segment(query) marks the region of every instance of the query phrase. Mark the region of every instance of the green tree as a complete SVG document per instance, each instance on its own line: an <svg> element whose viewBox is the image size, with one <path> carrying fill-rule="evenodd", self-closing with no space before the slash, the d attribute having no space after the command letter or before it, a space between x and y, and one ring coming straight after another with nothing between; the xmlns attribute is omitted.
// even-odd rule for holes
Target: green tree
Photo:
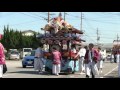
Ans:
<svg viewBox="0 0 120 90"><path fill-rule="evenodd" d="M39 41L36 37L37 34L34 34L32 38L32 48L36 49L38 47L38 43Z"/></svg>
<svg viewBox="0 0 120 90"><path fill-rule="evenodd" d="M28 48L32 48L36 49L38 47L38 43L40 41L36 38L36 34L39 34L37 33L36 33L32 36L23 36L21 31L16 30L12 29L9 28L9 25L5 26L4 25L3 33L4 31L3 37L1 41L6 49L8 50L11 49L17 49Z"/></svg>

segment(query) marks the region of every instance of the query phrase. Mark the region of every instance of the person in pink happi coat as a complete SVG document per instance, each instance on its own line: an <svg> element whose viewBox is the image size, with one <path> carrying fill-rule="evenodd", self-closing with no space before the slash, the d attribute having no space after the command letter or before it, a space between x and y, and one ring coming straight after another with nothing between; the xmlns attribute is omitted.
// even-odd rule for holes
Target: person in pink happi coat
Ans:
<svg viewBox="0 0 120 90"><path fill-rule="evenodd" d="M5 58L4 49L4 45L3 47L2 43L0 43L0 78L2 78L3 74L3 64L5 64Z"/></svg>
<svg viewBox="0 0 120 90"><path fill-rule="evenodd" d="M53 46L52 56L53 62L52 73L58 76L60 72L61 68L61 59L62 61L61 53L54 47Z"/></svg>

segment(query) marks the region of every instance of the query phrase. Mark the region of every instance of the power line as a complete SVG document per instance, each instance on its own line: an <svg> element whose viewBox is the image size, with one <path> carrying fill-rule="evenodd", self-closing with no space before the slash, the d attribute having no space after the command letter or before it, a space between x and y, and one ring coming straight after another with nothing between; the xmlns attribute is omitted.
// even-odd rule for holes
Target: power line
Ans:
<svg viewBox="0 0 120 90"><path fill-rule="evenodd" d="M7 25L13 26L20 25L27 24L39 21L40 20L36 20L32 21L25 22L13 24L10 25L10 24ZM2 27L6 25L1 25L0 27Z"/></svg>
<svg viewBox="0 0 120 90"><path fill-rule="evenodd" d="M103 21L102 21L91 19L84 18L87 20L96 22L103 23L112 24L116 24L116 25L120 23L107 22Z"/></svg>
<svg viewBox="0 0 120 90"><path fill-rule="evenodd" d="M42 20L46 20L48 23L50 20L50 11L48 14L48 18L46 18L42 16L40 16L30 13L28 14L32 14L32 16L27 14L23 13L22 14L32 17L39 19L40 19L40 17L44 19ZM33 15L34 15L34 16L33 17Z"/></svg>
<svg viewBox="0 0 120 90"><path fill-rule="evenodd" d="M5 15L4 16L0 15L0 18L7 17L11 15L16 14L16 12L12 13L9 13ZM2 14L2 13L1 12L1 14Z"/></svg>
<svg viewBox="0 0 120 90"><path fill-rule="evenodd" d="M110 14L112 13L108 14L110 13L108 12L93 12L95 13L90 13L95 15L100 17L95 17L94 16L94 20L96 18L96 19L100 18L104 18L105 19L110 18L111 20L111 15ZM109 14L109 16L107 15Z"/></svg>
<svg viewBox="0 0 120 90"><path fill-rule="evenodd" d="M31 23L38 21L41 21L39 20L33 20L35 21L31 21L19 23L10 25L11 26L19 25Z"/></svg>
<svg viewBox="0 0 120 90"><path fill-rule="evenodd" d="M32 15L32 16L22 12L19 13L30 17L31 17L35 18L40 19L40 18Z"/></svg>
<svg viewBox="0 0 120 90"><path fill-rule="evenodd" d="M85 18L84 19L97 22L107 23L114 24L119 24L117 23L110 22L100 21L95 19L91 19ZM82 17L72 15L70 14L67 15L77 18L81 18Z"/></svg>
<svg viewBox="0 0 120 90"><path fill-rule="evenodd" d="M85 20L88 28L88 26L93 30L95 30L85 18L84 20ZM100 37L104 39L104 40L107 39L113 40L113 38L105 37ZM100 39L99 35L97 38L98 39ZM95 36L89 36L92 37L97 37ZM93 35L92 33L91 35ZM109 31L110 33L110 30ZM90 32L89 33L90 35ZM107 35L107 34L106 33L106 35Z"/></svg>
<svg viewBox="0 0 120 90"><path fill-rule="evenodd" d="M37 16L34 12L34 15L33 13L29 13L40 18L42 18L47 21L48 19L42 16L38 15Z"/></svg>
<svg viewBox="0 0 120 90"><path fill-rule="evenodd" d="M39 15L40 13L46 15L48 15L48 12L38 12ZM50 15L57 15L54 13L50 13Z"/></svg>
<svg viewBox="0 0 120 90"><path fill-rule="evenodd" d="M93 28L93 26L88 22L90 21L88 21L85 19L84 19L88 27L89 26L91 29L95 30L97 29Z"/></svg>
<svg viewBox="0 0 120 90"><path fill-rule="evenodd" d="M84 19L84 20L87 25L86 24L87 27L86 28L92 28L90 29L95 30L97 29L93 28L89 22L90 21L88 21ZM105 34L103 35L108 35L108 33L115 32L115 31L116 30L112 31L108 30L104 30L103 34L101 35ZM116 31L116 32L120 32L118 31ZM107 32L107 34L104 33ZM85 25L83 26L85 27ZM90 27L88 27L88 26L89 26ZM95 34L95 33L94 32L94 34Z"/></svg>
<svg viewBox="0 0 120 90"><path fill-rule="evenodd" d="M113 38L104 37L100 37L105 39L109 39L113 40ZM90 36L88 37L92 37L96 38L96 36Z"/></svg>
<svg viewBox="0 0 120 90"><path fill-rule="evenodd" d="M90 39L95 43L97 42L90 37L92 36L89 36L89 35L85 33L84 35L88 37L90 38L88 39Z"/></svg>
<svg viewBox="0 0 120 90"><path fill-rule="evenodd" d="M67 15L71 16L78 19L78 18L82 18L79 16L72 15L67 13Z"/></svg>
<svg viewBox="0 0 120 90"><path fill-rule="evenodd" d="M67 13L67 15L77 18L80 18L80 22L81 20L80 26L80 30L82 30L82 25L84 17L83 19L83 14L82 11L80 17L79 16L75 16Z"/></svg>

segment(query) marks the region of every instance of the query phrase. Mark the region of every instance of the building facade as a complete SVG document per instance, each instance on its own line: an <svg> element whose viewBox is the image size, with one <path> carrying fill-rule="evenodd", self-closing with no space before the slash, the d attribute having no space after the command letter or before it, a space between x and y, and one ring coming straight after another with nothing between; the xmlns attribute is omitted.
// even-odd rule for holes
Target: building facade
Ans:
<svg viewBox="0 0 120 90"><path fill-rule="evenodd" d="M37 32L30 30L25 30L27 31L23 31L22 34L24 36L32 36Z"/></svg>

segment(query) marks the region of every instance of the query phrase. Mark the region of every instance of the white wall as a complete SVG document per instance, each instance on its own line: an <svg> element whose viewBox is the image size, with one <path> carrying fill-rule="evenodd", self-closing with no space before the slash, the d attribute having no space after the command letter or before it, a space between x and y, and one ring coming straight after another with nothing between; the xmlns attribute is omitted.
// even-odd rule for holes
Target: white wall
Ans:
<svg viewBox="0 0 120 90"><path fill-rule="evenodd" d="M27 33L23 33L22 35L29 36L33 36L35 34L31 32L25 32Z"/></svg>

